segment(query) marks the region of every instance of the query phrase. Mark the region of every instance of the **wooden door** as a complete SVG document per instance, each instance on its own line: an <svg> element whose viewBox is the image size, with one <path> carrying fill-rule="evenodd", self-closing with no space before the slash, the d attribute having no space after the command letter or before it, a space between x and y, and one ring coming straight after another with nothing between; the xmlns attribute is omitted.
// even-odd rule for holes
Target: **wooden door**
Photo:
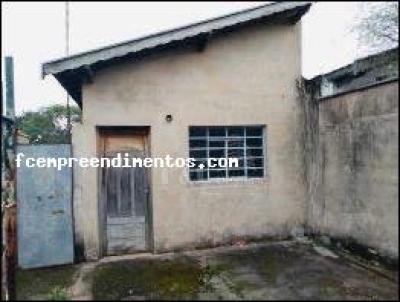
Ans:
<svg viewBox="0 0 400 302"><path fill-rule="evenodd" d="M148 199L149 187L146 167L104 167L102 170L102 195L105 214L105 229L104 236L106 253L110 255L139 252L147 250L148 246L147 242L148 232ZM147 136L144 134L132 134L128 135L108 134L103 139L103 157L115 158L119 152L124 159L127 153L129 158L145 158L147 155Z"/></svg>

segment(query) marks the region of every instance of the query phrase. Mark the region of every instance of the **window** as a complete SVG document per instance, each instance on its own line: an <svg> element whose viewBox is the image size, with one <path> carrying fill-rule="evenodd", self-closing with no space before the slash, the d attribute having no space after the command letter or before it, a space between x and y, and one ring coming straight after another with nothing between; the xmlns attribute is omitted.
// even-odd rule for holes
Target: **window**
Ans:
<svg viewBox="0 0 400 302"><path fill-rule="evenodd" d="M190 180L195 181L199 181L220 178L260 178L264 177L265 158L264 145L264 126L229 126L225 127L215 126L191 126L189 129L189 157L195 159L195 166L189 169ZM208 158L238 158L238 167L221 167L223 166L207 167Z"/></svg>

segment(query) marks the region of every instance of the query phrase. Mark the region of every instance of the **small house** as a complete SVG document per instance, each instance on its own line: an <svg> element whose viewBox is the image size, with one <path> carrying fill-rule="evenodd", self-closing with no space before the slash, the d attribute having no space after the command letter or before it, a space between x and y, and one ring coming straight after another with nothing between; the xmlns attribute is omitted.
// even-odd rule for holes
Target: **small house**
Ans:
<svg viewBox="0 0 400 302"><path fill-rule="evenodd" d="M304 178L304 169L300 140L303 126L302 110L297 95L296 81L301 78L301 17L309 10L310 2L277 2L125 42L47 62L43 66L43 75L53 75L82 109L82 123L74 126L72 132L73 157L111 157L118 153L126 154L130 157L164 158L167 154L173 158L195 158L195 167L112 168L74 167L73 205L76 243L87 259L96 259L108 255L148 251L156 252L212 246L236 241L275 237L283 238L301 230L306 218L307 183ZM237 167L198 167L212 157L240 159Z"/></svg>

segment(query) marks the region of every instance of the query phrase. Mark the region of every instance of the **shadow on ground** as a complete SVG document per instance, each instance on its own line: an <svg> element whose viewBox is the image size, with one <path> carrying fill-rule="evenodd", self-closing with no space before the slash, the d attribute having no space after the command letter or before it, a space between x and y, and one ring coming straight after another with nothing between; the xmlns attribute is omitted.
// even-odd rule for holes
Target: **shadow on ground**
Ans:
<svg viewBox="0 0 400 302"><path fill-rule="evenodd" d="M17 284L20 298L35 298L48 292L57 300L57 292L51 293L51 286L58 286L59 290L65 287L69 295L65 298L80 299L139 300L146 299L258 299L266 300L285 299L358 299L375 300L386 299L398 300L398 287L397 282L360 267L355 266L345 259L326 256L316 253L312 245L293 242L286 243L260 244L241 247L232 247L150 257L135 257L131 259L103 261L100 263L46 270L19 272ZM33 283L29 283L26 279L31 279Z"/></svg>

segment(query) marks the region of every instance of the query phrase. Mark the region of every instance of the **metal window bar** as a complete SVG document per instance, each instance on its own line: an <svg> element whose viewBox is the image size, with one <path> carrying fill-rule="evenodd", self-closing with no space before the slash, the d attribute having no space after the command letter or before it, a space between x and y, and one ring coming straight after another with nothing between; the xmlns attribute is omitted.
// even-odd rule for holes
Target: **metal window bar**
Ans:
<svg viewBox="0 0 400 302"><path fill-rule="evenodd" d="M243 159L243 167L231 168L226 167L223 169L211 169L214 171L220 171L225 170L225 178L233 178L236 176L229 176L229 170L244 170L244 177L248 178L248 170L263 170L263 178L266 174L265 169L266 164L265 131L265 126L251 126L261 130L261 135L247 135L248 130L248 126L232 126L238 128L243 128L243 136L229 136L228 133L231 126L219 127L223 129L224 136L210 136L210 126L205 128L205 136L189 136L189 152L194 151L206 151L207 158L202 157L200 158L194 158L198 161L207 161L210 157L210 151L217 150L223 150L226 159L228 159L229 151L234 150L243 150L243 156L235 157L240 160ZM263 163L262 167L249 167L248 160L252 159L262 159ZM210 180L210 168L206 167L203 169L198 169L194 167L189 169L190 172L207 172L207 180ZM247 139L261 139L261 146L248 146ZM190 147L190 142L195 141L205 141L205 147ZM261 156L248 156L246 151L250 149L255 150L261 150ZM243 147L233 146L230 147L228 142L236 140L243 141ZM215 147L210 147L210 142L215 142L217 141L224 142L223 146Z"/></svg>

